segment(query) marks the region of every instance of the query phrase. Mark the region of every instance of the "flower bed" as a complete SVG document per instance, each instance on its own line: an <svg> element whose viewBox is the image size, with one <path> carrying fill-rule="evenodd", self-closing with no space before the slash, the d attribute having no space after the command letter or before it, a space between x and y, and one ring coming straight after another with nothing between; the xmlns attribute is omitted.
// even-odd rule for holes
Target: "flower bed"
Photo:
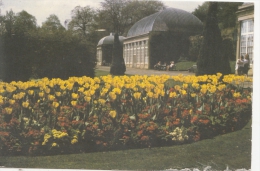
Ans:
<svg viewBox="0 0 260 171"><path fill-rule="evenodd" d="M0 83L0 154L57 154L71 152L80 152L110 149L131 148L148 147L189 143L240 129L248 122L251 117L252 104L251 99L251 88L242 88L241 84L246 81L252 81L252 79L242 76L228 75L220 79L222 75L191 76L170 76L166 75L154 76L104 76L92 78L86 77L72 77L67 80L55 79L50 80L46 78L37 81Z"/></svg>

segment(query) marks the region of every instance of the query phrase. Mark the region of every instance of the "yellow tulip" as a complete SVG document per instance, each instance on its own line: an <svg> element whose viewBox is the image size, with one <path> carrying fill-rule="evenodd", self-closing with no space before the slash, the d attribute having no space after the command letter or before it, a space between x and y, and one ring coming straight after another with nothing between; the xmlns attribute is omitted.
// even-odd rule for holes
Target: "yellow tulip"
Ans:
<svg viewBox="0 0 260 171"><path fill-rule="evenodd" d="M85 87L81 87L77 90L82 93L83 93L85 89L83 88Z"/></svg>
<svg viewBox="0 0 260 171"><path fill-rule="evenodd" d="M210 93L215 93L217 89L216 86L211 86L209 89Z"/></svg>
<svg viewBox="0 0 260 171"><path fill-rule="evenodd" d="M57 145L57 143L52 143L52 147L56 147Z"/></svg>
<svg viewBox="0 0 260 171"><path fill-rule="evenodd" d="M72 139L71 142L71 144L74 144L78 142L78 140L76 139Z"/></svg>
<svg viewBox="0 0 260 171"><path fill-rule="evenodd" d="M160 94L162 96L166 95L165 94L165 91L161 91Z"/></svg>
<svg viewBox="0 0 260 171"><path fill-rule="evenodd" d="M44 96L44 92L39 92L39 97L43 97Z"/></svg>
<svg viewBox="0 0 260 171"><path fill-rule="evenodd" d="M51 101L53 101L55 98L56 97L52 95L48 95L48 99Z"/></svg>
<svg viewBox="0 0 260 171"><path fill-rule="evenodd" d="M151 98L153 97L153 92L148 92L147 95L150 99Z"/></svg>
<svg viewBox="0 0 260 171"><path fill-rule="evenodd" d="M55 108L57 108L59 105L59 103L57 102L53 102L52 106Z"/></svg>
<svg viewBox="0 0 260 171"><path fill-rule="evenodd" d="M16 87L12 86L7 86L6 88L6 92L7 90L10 94L11 93L16 90Z"/></svg>
<svg viewBox="0 0 260 171"><path fill-rule="evenodd" d="M28 90L28 94L31 95L35 94L34 93L34 90Z"/></svg>
<svg viewBox="0 0 260 171"><path fill-rule="evenodd" d="M191 93L191 97L195 97L196 95L196 93Z"/></svg>
<svg viewBox="0 0 260 171"><path fill-rule="evenodd" d="M111 110L113 111L110 111L109 115L113 118L115 118L117 114L115 110Z"/></svg>
<svg viewBox="0 0 260 171"><path fill-rule="evenodd" d="M83 87L88 88L91 86L87 83L86 82L83 86Z"/></svg>
<svg viewBox="0 0 260 171"><path fill-rule="evenodd" d="M176 90L180 90L180 86L179 85L175 85L174 87Z"/></svg>
<svg viewBox="0 0 260 171"><path fill-rule="evenodd" d="M199 91L203 94L206 94L207 90L206 88L202 89Z"/></svg>
<svg viewBox="0 0 260 171"><path fill-rule="evenodd" d="M64 85L60 85L60 89L64 91L66 88Z"/></svg>
<svg viewBox="0 0 260 171"><path fill-rule="evenodd" d="M115 100L117 96L116 95L114 92L110 92L109 95L109 97L113 100Z"/></svg>
<svg viewBox="0 0 260 171"><path fill-rule="evenodd" d="M133 95L135 99L140 99L141 95L141 93L139 92L135 92Z"/></svg>
<svg viewBox="0 0 260 171"><path fill-rule="evenodd" d="M181 90L181 94L184 95L188 94L187 93L186 90Z"/></svg>
<svg viewBox="0 0 260 171"><path fill-rule="evenodd" d="M28 108L29 106L29 102L23 102L22 105L24 108Z"/></svg>
<svg viewBox="0 0 260 171"><path fill-rule="evenodd" d="M77 101L71 101L72 106L76 106L77 105Z"/></svg>
<svg viewBox="0 0 260 171"><path fill-rule="evenodd" d="M71 97L72 95L72 99L77 99L78 98L78 94L74 93L72 93Z"/></svg>
<svg viewBox="0 0 260 171"><path fill-rule="evenodd" d="M170 92L169 97L172 98L176 97L177 96L176 92Z"/></svg>
<svg viewBox="0 0 260 171"><path fill-rule="evenodd" d="M58 98L59 97L61 96L61 92L55 92L55 94Z"/></svg>
<svg viewBox="0 0 260 171"><path fill-rule="evenodd" d="M117 88L115 88L112 90L115 94L119 94L117 95L121 94L121 89Z"/></svg>
<svg viewBox="0 0 260 171"><path fill-rule="evenodd" d="M10 103L11 105L15 103L15 100L10 99L9 101L9 105Z"/></svg>
<svg viewBox="0 0 260 171"><path fill-rule="evenodd" d="M11 114L13 109L8 107L6 107L5 110L7 114Z"/></svg>
<svg viewBox="0 0 260 171"><path fill-rule="evenodd" d="M51 88L45 88L45 92L48 94L49 94L51 90L49 89Z"/></svg>
<svg viewBox="0 0 260 171"><path fill-rule="evenodd" d="M85 96L84 98L86 102L90 102L91 98L90 96Z"/></svg>
<svg viewBox="0 0 260 171"><path fill-rule="evenodd" d="M106 102L107 101L103 99L99 99L98 102L102 105L104 105Z"/></svg>
<svg viewBox="0 0 260 171"><path fill-rule="evenodd" d="M235 97L236 98L241 96L240 92L236 92L238 93L233 93L233 97Z"/></svg>
<svg viewBox="0 0 260 171"><path fill-rule="evenodd" d="M182 88L183 86L183 89L187 89L188 88L188 84L183 84Z"/></svg>
<svg viewBox="0 0 260 171"><path fill-rule="evenodd" d="M75 84L69 84L65 87L69 90L73 90L72 89L74 85Z"/></svg>

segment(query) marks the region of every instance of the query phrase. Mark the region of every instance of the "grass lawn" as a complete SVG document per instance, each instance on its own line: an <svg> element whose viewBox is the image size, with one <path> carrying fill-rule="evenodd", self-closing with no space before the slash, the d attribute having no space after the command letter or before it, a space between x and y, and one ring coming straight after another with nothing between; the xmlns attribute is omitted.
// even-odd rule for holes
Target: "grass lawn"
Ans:
<svg viewBox="0 0 260 171"><path fill-rule="evenodd" d="M196 62L190 61L184 61L176 63L176 70L180 70L180 71L184 70L188 70L191 66L192 68L192 65L196 64Z"/></svg>
<svg viewBox="0 0 260 171"><path fill-rule="evenodd" d="M109 74L109 72L100 70L95 70L95 76L97 77L101 76L105 76Z"/></svg>
<svg viewBox="0 0 260 171"><path fill-rule="evenodd" d="M192 67L192 65L196 64L196 62L188 61L184 61L176 63L176 70L181 70L179 71L186 70L191 67ZM234 74L235 72L235 61L230 61L231 73Z"/></svg>
<svg viewBox="0 0 260 171"><path fill-rule="evenodd" d="M16 168L32 168L73 169L97 169L108 170L112 169L129 170L163 170L173 168L173 169L196 168L202 170L207 166L211 166L211 169L220 170L224 170L228 165L230 170L246 168L244 169L250 169L251 165L251 120L242 130L218 136L212 139L203 140L195 143L165 147L159 147L148 149L134 149L118 151L99 152L66 155L46 156L40 156L32 157L28 156L0 157L0 166Z"/></svg>

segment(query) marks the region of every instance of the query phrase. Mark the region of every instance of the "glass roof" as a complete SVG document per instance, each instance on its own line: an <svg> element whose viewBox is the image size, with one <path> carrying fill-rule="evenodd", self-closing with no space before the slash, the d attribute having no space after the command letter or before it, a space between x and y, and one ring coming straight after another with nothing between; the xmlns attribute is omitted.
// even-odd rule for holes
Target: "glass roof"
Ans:
<svg viewBox="0 0 260 171"><path fill-rule="evenodd" d="M166 9L146 17L140 20L133 25L128 32L127 37L130 37L148 33L151 31L169 31L167 30L176 31L188 31L194 33L194 34L202 32L203 28L203 24L197 17L190 13L186 11L180 9L172 8L166 8Z"/></svg>
<svg viewBox="0 0 260 171"><path fill-rule="evenodd" d="M100 40L97 45L97 46L106 45L110 45L114 43L114 36L112 33L108 36L104 37L101 39ZM121 36L119 36L119 41L122 43L125 37Z"/></svg>

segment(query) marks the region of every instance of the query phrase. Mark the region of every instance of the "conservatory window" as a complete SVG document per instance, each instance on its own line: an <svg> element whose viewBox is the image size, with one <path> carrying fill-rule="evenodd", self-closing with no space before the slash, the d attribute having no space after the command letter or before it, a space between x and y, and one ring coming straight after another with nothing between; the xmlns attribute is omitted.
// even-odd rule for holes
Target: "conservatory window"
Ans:
<svg viewBox="0 0 260 171"><path fill-rule="evenodd" d="M253 49L254 29L254 24L253 20L245 20L241 22L241 34L240 51L240 55L243 56L241 55L245 56L247 54L249 55L250 63L253 63Z"/></svg>

